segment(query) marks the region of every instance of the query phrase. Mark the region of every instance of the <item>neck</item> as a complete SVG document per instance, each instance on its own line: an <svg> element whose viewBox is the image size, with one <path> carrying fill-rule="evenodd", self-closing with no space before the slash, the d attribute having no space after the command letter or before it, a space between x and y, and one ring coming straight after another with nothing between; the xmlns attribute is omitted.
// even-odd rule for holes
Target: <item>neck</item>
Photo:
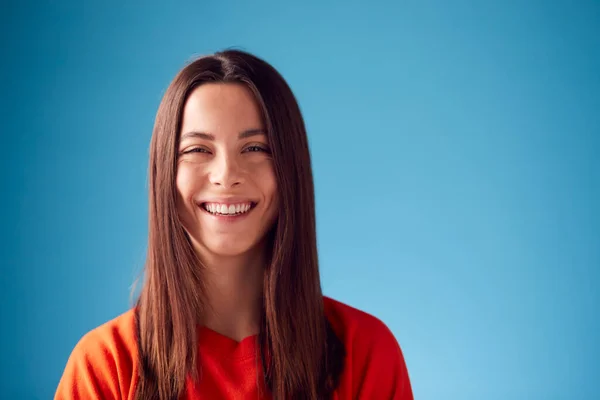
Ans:
<svg viewBox="0 0 600 400"><path fill-rule="evenodd" d="M258 333L260 329L261 303L263 287L263 277L266 260L264 250L260 249L243 255L232 257L202 256L205 267L205 289L207 306L201 319L203 325L219 333L237 341Z"/></svg>

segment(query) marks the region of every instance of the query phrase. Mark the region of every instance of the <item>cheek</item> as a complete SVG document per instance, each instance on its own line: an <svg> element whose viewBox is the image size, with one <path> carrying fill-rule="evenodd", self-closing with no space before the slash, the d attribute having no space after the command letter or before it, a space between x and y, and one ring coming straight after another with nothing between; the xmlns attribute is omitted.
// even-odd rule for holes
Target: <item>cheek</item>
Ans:
<svg viewBox="0 0 600 400"><path fill-rule="evenodd" d="M180 203L184 203L188 202L199 184L198 173L197 168L195 168L191 165L185 163L181 163L178 167L176 178L176 186Z"/></svg>
<svg viewBox="0 0 600 400"><path fill-rule="evenodd" d="M278 198L279 200L277 182L274 169L272 163L269 163L263 167L260 172L257 176L259 177L258 181L261 187L261 190L263 194L268 200L270 204L268 208L272 208L274 213L276 213L278 206Z"/></svg>

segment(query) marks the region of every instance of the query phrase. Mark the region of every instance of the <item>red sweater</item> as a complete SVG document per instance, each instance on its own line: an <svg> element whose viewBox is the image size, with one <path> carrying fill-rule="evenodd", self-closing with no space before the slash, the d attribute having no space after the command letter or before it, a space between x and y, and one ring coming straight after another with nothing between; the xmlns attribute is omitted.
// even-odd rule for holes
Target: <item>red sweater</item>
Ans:
<svg viewBox="0 0 600 400"><path fill-rule="evenodd" d="M346 351L346 357L343 372L333 399L414 400L406 366L401 349L390 330L376 317L326 297L324 297L325 313L333 328L344 344ZM133 310L130 310L84 335L72 351L55 395L55 400L78 399L122 399L133 400L138 372ZM239 343L203 326L200 330L199 349L199 362L202 366L202 374L198 385L188 379L183 400L214 399L258 399L257 375L262 378L262 369L255 356L255 337L245 338ZM266 393L263 384L262 393Z"/></svg>

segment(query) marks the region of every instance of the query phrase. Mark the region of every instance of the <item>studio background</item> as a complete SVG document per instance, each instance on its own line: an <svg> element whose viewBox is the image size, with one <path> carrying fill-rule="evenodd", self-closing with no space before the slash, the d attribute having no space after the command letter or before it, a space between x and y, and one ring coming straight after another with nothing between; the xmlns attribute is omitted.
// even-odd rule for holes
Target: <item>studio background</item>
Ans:
<svg viewBox="0 0 600 400"><path fill-rule="evenodd" d="M599 289L600 277L600 3L594 1L405 1L379 2L202 1L155 4L132 1L8 1L1 5L2 81L0 154L2 239L0 399L50 399L73 347L84 333L130 307L130 289L144 262L147 230L147 159L154 116L162 95L175 73L195 56L233 47L253 52L279 68L297 96L306 121L313 159L322 281L325 294L376 315L390 327L403 349L416 399L600 399Z"/></svg>

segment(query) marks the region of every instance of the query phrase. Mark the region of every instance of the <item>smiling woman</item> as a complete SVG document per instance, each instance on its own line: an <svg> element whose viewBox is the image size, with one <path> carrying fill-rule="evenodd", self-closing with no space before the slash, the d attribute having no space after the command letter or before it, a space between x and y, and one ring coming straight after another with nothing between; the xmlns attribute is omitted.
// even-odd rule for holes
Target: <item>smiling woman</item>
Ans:
<svg viewBox="0 0 600 400"><path fill-rule="evenodd" d="M158 110L150 150L149 237L144 286L134 308L87 333L74 347L56 391L55 399L347 399L388 399L409 400L413 398L406 365L399 344L385 324L373 316L322 295L316 244L314 190L307 136L299 107L288 85L273 67L253 55L238 51L227 51L197 59L181 70L167 90Z"/></svg>
<svg viewBox="0 0 600 400"><path fill-rule="evenodd" d="M222 264L224 256L232 257L242 255L246 259L249 253L266 256L264 245L267 231L274 225L278 210L277 186L269 142L260 111L251 91L245 85L229 83L206 83L192 91L184 108L179 148L177 180L179 215L197 253L206 265Z"/></svg>

